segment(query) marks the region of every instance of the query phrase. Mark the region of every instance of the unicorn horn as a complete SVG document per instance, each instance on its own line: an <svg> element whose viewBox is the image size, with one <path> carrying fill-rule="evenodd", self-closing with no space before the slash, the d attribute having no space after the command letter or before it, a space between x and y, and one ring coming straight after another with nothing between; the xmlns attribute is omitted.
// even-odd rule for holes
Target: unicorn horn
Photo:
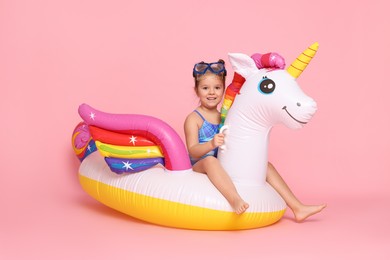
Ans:
<svg viewBox="0 0 390 260"><path fill-rule="evenodd" d="M317 42L313 44L298 56L292 64L287 68L287 72L294 78L298 78L307 66L316 53L318 49L319 45L318 42Z"/></svg>

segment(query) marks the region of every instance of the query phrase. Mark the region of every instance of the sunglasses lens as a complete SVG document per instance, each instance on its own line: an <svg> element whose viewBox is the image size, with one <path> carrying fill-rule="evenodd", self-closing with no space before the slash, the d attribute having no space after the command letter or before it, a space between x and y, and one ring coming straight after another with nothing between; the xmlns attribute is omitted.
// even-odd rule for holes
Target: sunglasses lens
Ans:
<svg viewBox="0 0 390 260"><path fill-rule="evenodd" d="M224 65L221 63L212 63L214 64L210 64L210 66L211 70L215 73L219 73L223 71L224 69Z"/></svg>
<svg viewBox="0 0 390 260"><path fill-rule="evenodd" d="M198 63L197 65L196 63L195 70L196 72L201 73L205 73L206 69L207 71L208 65L207 63Z"/></svg>

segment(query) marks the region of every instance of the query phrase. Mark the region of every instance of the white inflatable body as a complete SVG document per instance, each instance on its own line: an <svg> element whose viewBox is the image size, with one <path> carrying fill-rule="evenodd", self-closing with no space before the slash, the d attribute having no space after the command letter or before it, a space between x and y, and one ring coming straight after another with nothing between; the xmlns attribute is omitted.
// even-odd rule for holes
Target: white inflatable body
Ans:
<svg viewBox="0 0 390 260"><path fill-rule="evenodd" d="M285 212L286 204L277 192L266 182L267 156L269 133L273 125L281 123L291 128L300 128L310 120L316 110L316 103L302 92L295 80L310 60L302 63L303 55L313 57L319 45L315 43L299 57L300 61L296 61L286 70L257 69L255 64L251 58L242 54L230 54L229 57L236 72L243 76L246 80L226 118L225 144L218 157L224 167L231 177L239 193L250 206L246 212L241 215L236 215L226 200L211 183L206 175L193 172L183 144L169 128L165 131L166 124L151 118L138 115L118 115L101 112L86 105L80 106L79 113L87 125L100 127L118 133L144 133L160 146L165 157L165 166L158 165L134 174L117 174L112 171L101 154L95 152L89 155L82 161L79 171L79 179L84 190L93 197L108 206L138 219L161 225L180 228L210 230L233 230L263 227L277 222ZM132 167L125 155L121 155L124 167ZM73 139L75 140L79 132L75 131Z"/></svg>
<svg viewBox="0 0 390 260"><path fill-rule="evenodd" d="M275 191L266 183L262 185L244 185L236 184L237 190L250 205L250 207L245 214L239 216L234 213L226 200L212 184L205 175L194 172L192 170L167 172L164 167L158 166L136 174L118 175L112 172L99 153L93 153L82 162L79 172L79 178L84 190L99 201L108 206L131 216L145 221L161 225L189 229L214 230L227 230L246 229L269 225L280 219L285 211L285 203Z"/></svg>

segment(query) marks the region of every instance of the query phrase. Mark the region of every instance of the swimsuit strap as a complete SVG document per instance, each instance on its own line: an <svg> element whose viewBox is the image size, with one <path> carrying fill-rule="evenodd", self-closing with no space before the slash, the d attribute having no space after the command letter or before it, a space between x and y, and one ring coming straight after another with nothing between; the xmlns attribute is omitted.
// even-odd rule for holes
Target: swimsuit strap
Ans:
<svg viewBox="0 0 390 260"><path fill-rule="evenodd" d="M207 121L205 119L199 111L195 110L193 111L195 112L201 117L203 121Z"/></svg>

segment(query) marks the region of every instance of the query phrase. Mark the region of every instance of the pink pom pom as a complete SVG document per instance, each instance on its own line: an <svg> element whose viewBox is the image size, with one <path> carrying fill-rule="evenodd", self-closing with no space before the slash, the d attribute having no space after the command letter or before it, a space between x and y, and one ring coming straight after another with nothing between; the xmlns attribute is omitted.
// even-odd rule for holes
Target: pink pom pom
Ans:
<svg viewBox="0 0 390 260"><path fill-rule="evenodd" d="M283 57L277 53L271 53L261 54L257 53L252 55L251 58L255 61L256 65L259 69L266 68L284 69L285 65L285 61Z"/></svg>

